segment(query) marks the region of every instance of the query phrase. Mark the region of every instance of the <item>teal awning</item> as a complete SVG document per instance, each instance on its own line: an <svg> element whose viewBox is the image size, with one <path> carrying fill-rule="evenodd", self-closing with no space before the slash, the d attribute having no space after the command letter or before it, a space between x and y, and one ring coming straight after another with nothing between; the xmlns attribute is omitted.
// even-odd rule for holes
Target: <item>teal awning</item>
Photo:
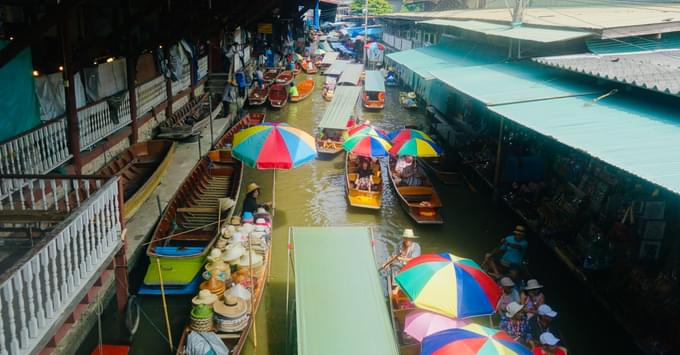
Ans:
<svg viewBox="0 0 680 355"><path fill-rule="evenodd" d="M462 68L448 68L430 72L434 77L455 90L473 98L489 106L518 102L584 95L603 91L577 81L569 79L569 74L529 62L519 62L476 66L470 66Z"/></svg>
<svg viewBox="0 0 680 355"><path fill-rule="evenodd" d="M347 127L347 121L354 115L354 111L361 91L361 87L351 86L337 86L334 92L333 97L322 118L318 125L321 128L345 130Z"/></svg>
<svg viewBox="0 0 680 355"><path fill-rule="evenodd" d="M349 60L335 60L328 69L324 71L323 75L330 75L337 76L341 75L345 68L350 62Z"/></svg>
<svg viewBox="0 0 680 355"><path fill-rule="evenodd" d="M297 340L298 354L303 355L398 355L398 349L372 249L370 229L366 227L291 227L294 257Z"/></svg>
<svg viewBox="0 0 680 355"><path fill-rule="evenodd" d="M376 70L368 70L365 72L364 87L364 91L371 92L385 92L384 78L381 72Z"/></svg>
<svg viewBox="0 0 680 355"><path fill-rule="evenodd" d="M641 98L635 98L630 95L617 94L594 102L595 95L529 102L489 107L489 109L513 121L578 150L582 151L607 163L676 193L680 193L680 119L676 112L661 105L650 103Z"/></svg>
<svg viewBox="0 0 680 355"><path fill-rule="evenodd" d="M592 33L584 31L546 28L539 27L521 26L514 26L489 22L473 20L460 20L430 19L432 20L421 21L417 23L422 24L426 24L447 27L453 27L472 32L481 33L490 36L502 37L506 38L544 43L559 42L592 36Z"/></svg>
<svg viewBox="0 0 680 355"><path fill-rule="evenodd" d="M358 85L359 82L364 69L363 64L347 64L344 69L337 82L339 86L340 85Z"/></svg>

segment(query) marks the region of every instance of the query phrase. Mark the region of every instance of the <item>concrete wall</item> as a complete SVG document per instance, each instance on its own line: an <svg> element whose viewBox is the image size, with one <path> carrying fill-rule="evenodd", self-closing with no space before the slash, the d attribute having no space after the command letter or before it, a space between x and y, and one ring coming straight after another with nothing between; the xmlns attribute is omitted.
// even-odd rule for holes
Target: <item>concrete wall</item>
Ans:
<svg viewBox="0 0 680 355"><path fill-rule="evenodd" d="M152 134L154 129L162 122L166 119L165 110L160 110L162 111L158 113L148 121L144 124L138 128L138 140L141 142L149 140L153 138Z"/></svg>

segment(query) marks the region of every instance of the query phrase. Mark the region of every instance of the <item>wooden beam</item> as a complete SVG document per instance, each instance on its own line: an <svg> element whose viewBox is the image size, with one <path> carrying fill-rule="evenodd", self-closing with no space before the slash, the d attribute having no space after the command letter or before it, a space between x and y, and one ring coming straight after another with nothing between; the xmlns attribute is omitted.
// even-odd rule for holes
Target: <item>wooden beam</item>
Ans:
<svg viewBox="0 0 680 355"><path fill-rule="evenodd" d="M77 114L76 98L74 76L77 70L74 70L71 39L72 39L72 33L69 21L72 17L72 12L65 12L59 25L63 57L65 96L67 127L67 135L69 150L73 157L73 163L76 174L81 174L82 166L80 147L79 124Z"/></svg>

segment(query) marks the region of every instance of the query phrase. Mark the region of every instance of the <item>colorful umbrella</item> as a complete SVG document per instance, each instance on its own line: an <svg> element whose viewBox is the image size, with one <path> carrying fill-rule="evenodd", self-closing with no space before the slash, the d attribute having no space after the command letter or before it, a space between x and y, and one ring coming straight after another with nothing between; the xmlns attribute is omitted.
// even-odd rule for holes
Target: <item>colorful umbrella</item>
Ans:
<svg viewBox="0 0 680 355"><path fill-rule="evenodd" d="M384 45L381 44L376 42L371 42L365 45L364 44L364 48L375 50L376 49L380 50L384 50L385 49Z"/></svg>
<svg viewBox="0 0 680 355"><path fill-rule="evenodd" d="M465 326L453 329L444 330L425 337L422 343L421 351L421 355L531 355L532 351L517 342L506 333L502 331L474 324L470 324Z"/></svg>
<svg viewBox="0 0 680 355"><path fill-rule="evenodd" d="M401 129L389 132L387 136L392 144L395 144L407 139L418 138L433 141L433 140L429 135L424 132L420 130L415 129L405 128L406 129Z"/></svg>
<svg viewBox="0 0 680 355"><path fill-rule="evenodd" d="M410 260L401 270L395 279L397 283L414 305L420 308L455 318L464 318L492 314L495 310L501 295L501 289L492 278L485 273L473 260L458 257L448 253L439 254L425 254Z"/></svg>
<svg viewBox="0 0 680 355"><path fill-rule="evenodd" d="M388 156L388 152L391 146L388 141L378 136L372 135L361 135L357 134L347 139L343 145L343 148L347 151L353 154L366 157L383 157Z"/></svg>
<svg viewBox="0 0 680 355"><path fill-rule="evenodd" d="M351 137L357 135L371 135L379 137L389 142L389 138L384 130L371 126L361 125L364 127L353 127L348 130L348 136Z"/></svg>
<svg viewBox="0 0 680 355"><path fill-rule="evenodd" d="M250 167L255 167L259 169L289 169L297 167L305 163L315 160L317 155L314 138L302 130L276 122L271 122L248 128L237 133L234 137L232 155Z"/></svg>
<svg viewBox="0 0 680 355"><path fill-rule="evenodd" d="M347 133L351 136L359 131L368 128L376 129L375 130L380 132L381 135L387 137L387 132L379 128L375 127L372 125L370 125L369 121L365 121L364 123L358 124L355 125L348 129ZM386 139L388 138L383 138Z"/></svg>
<svg viewBox="0 0 680 355"><path fill-rule="evenodd" d="M416 311L408 314L405 319L404 328L403 332L420 342L427 336L438 332L444 330L456 328L464 326L468 324L465 320L454 319L430 312L426 311Z"/></svg>
<svg viewBox="0 0 680 355"><path fill-rule="evenodd" d="M300 61L304 59L305 58L301 55L297 53L293 53L293 60L296 61Z"/></svg>
<svg viewBox="0 0 680 355"><path fill-rule="evenodd" d="M438 157L444 152L437 144L430 140L419 138L412 138L410 139L406 139L394 144L390 150L390 154L399 156L408 155L419 157Z"/></svg>

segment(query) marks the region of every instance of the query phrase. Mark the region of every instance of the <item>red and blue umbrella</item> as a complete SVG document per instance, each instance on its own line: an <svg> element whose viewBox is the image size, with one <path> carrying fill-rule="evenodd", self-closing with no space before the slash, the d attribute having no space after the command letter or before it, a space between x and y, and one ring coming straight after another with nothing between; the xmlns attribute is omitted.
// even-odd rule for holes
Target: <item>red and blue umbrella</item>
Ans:
<svg viewBox="0 0 680 355"><path fill-rule="evenodd" d="M389 142L389 139L386 132L379 128L368 125L360 125L350 128L347 133L349 137L357 135L371 135L379 137Z"/></svg>
<svg viewBox="0 0 680 355"><path fill-rule="evenodd" d="M269 122L248 128L237 133L234 137L232 155L248 166L260 169L291 169L316 159L317 153L314 138L306 132L283 123Z"/></svg>
<svg viewBox="0 0 680 355"><path fill-rule="evenodd" d="M383 46L382 44L375 42L371 42L363 46L365 48L373 50L381 50L381 51L385 50L384 44Z"/></svg>
<svg viewBox="0 0 680 355"><path fill-rule="evenodd" d="M531 355L532 353L529 349L517 342L505 332L475 324L469 324L462 327L444 330L427 336L423 339L421 350L421 355Z"/></svg>
<svg viewBox="0 0 680 355"><path fill-rule="evenodd" d="M401 142L407 140L414 138L418 138L426 140L433 141L433 140L429 135L422 131L415 129L406 128L397 130L388 133L387 136L392 144L396 144Z"/></svg>
<svg viewBox="0 0 680 355"><path fill-rule="evenodd" d="M378 136L367 134L356 134L348 139L343 143L343 148L350 153L360 156L369 157L384 157L389 155L390 143L386 140Z"/></svg>
<svg viewBox="0 0 680 355"><path fill-rule="evenodd" d="M495 310L501 295L501 289L492 278L483 271L477 263L470 259L463 258L447 253L439 254L425 254L410 260L401 270L395 279L397 283L414 305L420 308L455 318L464 318L492 314Z"/></svg>
<svg viewBox="0 0 680 355"><path fill-rule="evenodd" d="M418 157L436 157L441 156L444 150L431 140L420 138L411 138L394 143L390 151L390 154L400 156L408 155Z"/></svg>

